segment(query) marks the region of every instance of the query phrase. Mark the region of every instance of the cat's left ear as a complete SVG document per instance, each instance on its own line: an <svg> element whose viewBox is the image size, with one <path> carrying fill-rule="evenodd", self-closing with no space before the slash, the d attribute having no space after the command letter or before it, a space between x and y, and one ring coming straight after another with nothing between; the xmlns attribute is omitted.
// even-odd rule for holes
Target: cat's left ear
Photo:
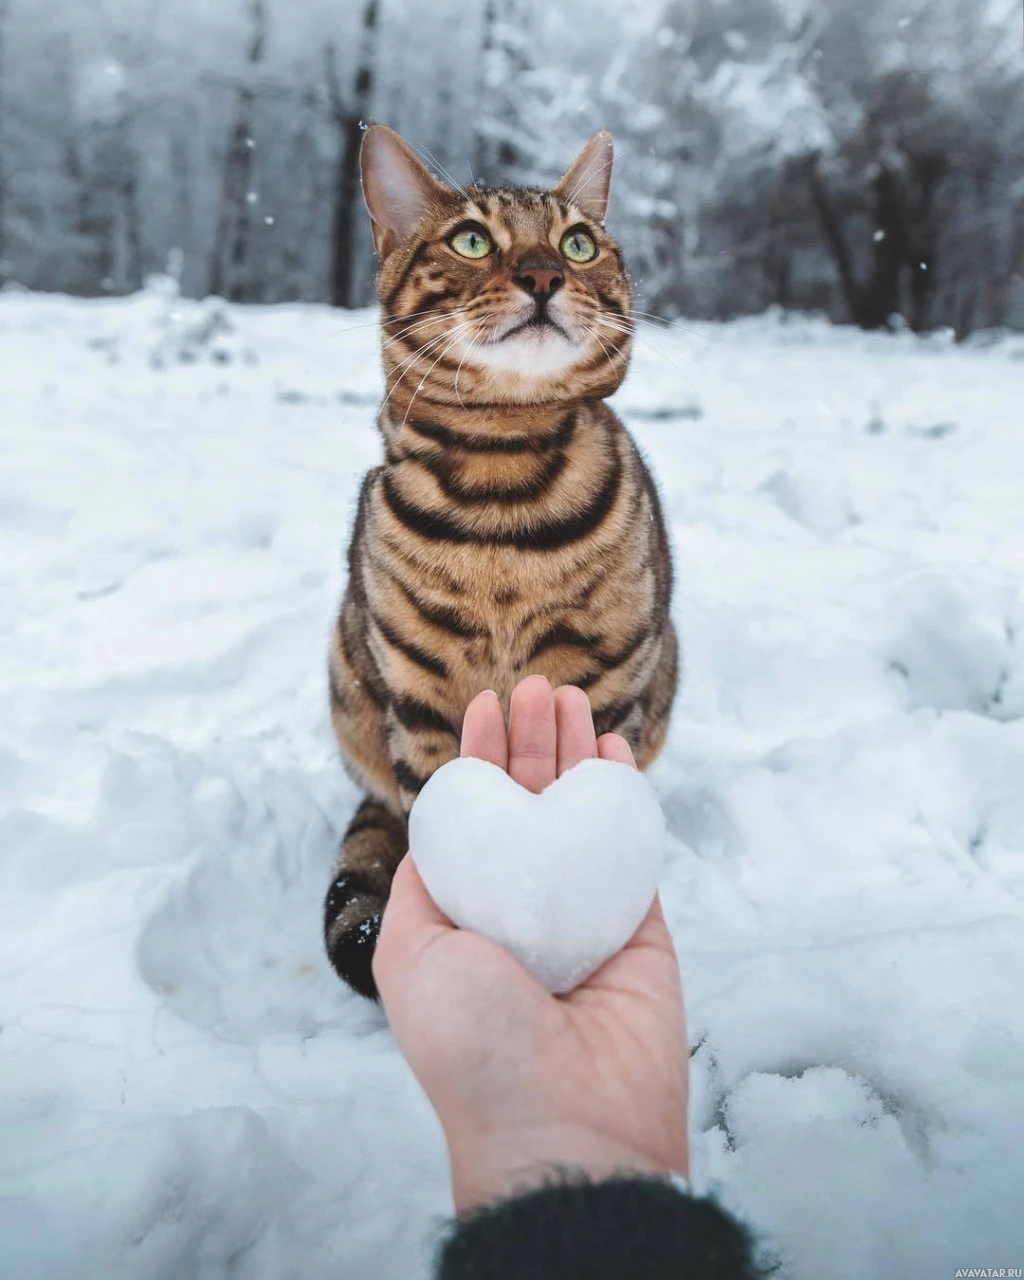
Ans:
<svg viewBox="0 0 1024 1280"><path fill-rule="evenodd" d="M409 238L420 221L446 192L446 188L433 177L401 137L386 126L373 124L364 131L360 153L360 163L363 195L372 222L373 238L378 255L383 259L400 243Z"/></svg>
<svg viewBox="0 0 1024 1280"><path fill-rule="evenodd" d="M614 147L612 134L604 129L593 136L585 145L569 169L554 188L555 193L565 199L573 202L589 216L603 224L607 207L613 161Z"/></svg>

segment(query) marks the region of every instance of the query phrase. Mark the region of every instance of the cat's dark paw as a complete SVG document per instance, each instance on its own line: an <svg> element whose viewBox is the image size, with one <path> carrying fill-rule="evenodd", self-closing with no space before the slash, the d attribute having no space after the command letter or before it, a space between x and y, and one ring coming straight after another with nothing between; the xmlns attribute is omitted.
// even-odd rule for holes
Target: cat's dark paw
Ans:
<svg viewBox="0 0 1024 1280"><path fill-rule="evenodd" d="M342 980L358 994L370 1000L379 1000L379 995L372 971L372 961L379 933L384 904L377 893L363 883L358 875L342 872L331 885L325 901L324 925L326 949L332 965Z"/></svg>
<svg viewBox="0 0 1024 1280"><path fill-rule="evenodd" d="M338 934L333 943L328 945L328 953L332 964L339 976L359 995L374 1001L380 1000L372 969L372 961L380 926L381 917L379 913Z"/></svg>

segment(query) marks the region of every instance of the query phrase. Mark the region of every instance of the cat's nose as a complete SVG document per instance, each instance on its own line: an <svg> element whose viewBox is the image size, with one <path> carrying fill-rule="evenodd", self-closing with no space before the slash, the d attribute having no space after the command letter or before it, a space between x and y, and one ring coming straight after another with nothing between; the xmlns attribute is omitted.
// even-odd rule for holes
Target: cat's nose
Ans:
<svg viewBox="0 0 1024 1280"><path fill-rule="evenodd" d="M531 262L527 261L519 265L512 278L516 285L530 295L538 297L550 297L564 284L564 274L561 268L546 261Z"/></svg>

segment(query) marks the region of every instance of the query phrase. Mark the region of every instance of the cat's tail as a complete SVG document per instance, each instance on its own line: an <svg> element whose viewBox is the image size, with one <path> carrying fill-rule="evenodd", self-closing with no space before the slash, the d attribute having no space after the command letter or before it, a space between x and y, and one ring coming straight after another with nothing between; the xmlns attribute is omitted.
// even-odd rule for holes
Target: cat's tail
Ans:
<svg viewBox="0 0 1024 1280"><path fill-rule="evenodd" d="M378 999L378 994L371 967L383 912L389 896L393 875L408 847L406 821L379 801L367 797L356 811L343 838L335 876L326 896L324 908L324 933L327 952L333 966L341 978L357 993L369 999Z"/></svg>

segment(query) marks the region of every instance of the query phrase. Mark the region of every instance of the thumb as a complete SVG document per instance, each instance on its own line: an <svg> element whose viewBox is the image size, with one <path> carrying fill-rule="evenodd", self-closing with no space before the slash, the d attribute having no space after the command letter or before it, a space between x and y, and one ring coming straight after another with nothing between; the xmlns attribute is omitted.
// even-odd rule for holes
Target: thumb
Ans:
<svg viewBox="0 0 1024 1280"><path fill-rule="evenodd" d="M373 961L373 973L386 1006L389 994L432 942L454 930L454 926L435 904L422 880L411 856L407 853L395 872L388 902L383 917Z"/></svg>

